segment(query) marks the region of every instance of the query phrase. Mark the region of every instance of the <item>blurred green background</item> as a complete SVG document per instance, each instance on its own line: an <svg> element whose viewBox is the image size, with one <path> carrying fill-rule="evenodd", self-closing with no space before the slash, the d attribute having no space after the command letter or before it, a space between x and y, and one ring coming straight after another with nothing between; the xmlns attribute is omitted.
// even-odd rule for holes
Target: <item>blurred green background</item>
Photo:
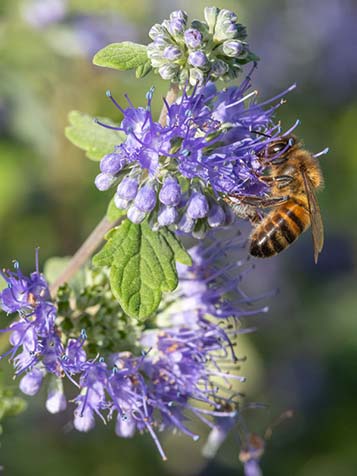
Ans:
<svg viewBox="0 0 357 476"><path fill-rule="evenodd" d="M316 152L329 145L330 153L321 159L326 185L319 197L326 228L326 244L318 265L313 264L311 237L307 234L287 252L271 260L256 263L257 270L248 279L252 294L278 287L281 293L270 301L270 314L259 321L259 332L241 342L249 359L243 370L248 379L245 389L250 400L270 403L270 409L251 412L253 429L261 433L283 410L294 409L295 417L275 428L263 460L265 474L273 476L351 476L357 474L356 431L357 355L356 228L357 192L357 63L355 46L357 42L357 6L354 0L219 0L215 5L236 11L248 28L252 50L262 58L254 80L262 98L270 97L297 81L298 87L278 113L284 127L288 128L298 117L302 123L298 130L308 149ZM117 118L111 104L104 96L108 88L119 98L126 92L138 105L144 101L145 91L154 83L157 87L154 107L158 114L164 86L156 76L135 82L132 73L116 73L94 67L89 60L95 51L110 42L126 40L148 42L147 33L153 22L162 21L173 9L184 8L193 17L202 17L203 7L212 3L199 0L9 0L0 0L0 264L7 267L15 257L28 272L34 268L34 247L40 245L41 263L53 255L72 255L103 214L110 195L98 192L92 183L98 167L67 141L63 133L69 110L76 109L95 115ZM0 462L10 476L74 475L101 476L124 475L242 475L239 463L237 435L233 432L213 462L205 463L200 454L201 445L183 437L163 436L170 461L162 463L148 435L124 442L100 424L89 435L71 431L71 414L49 416L44 408L44 395L29 401L29 410L19 417L5 419L0 454Z"/></svg>

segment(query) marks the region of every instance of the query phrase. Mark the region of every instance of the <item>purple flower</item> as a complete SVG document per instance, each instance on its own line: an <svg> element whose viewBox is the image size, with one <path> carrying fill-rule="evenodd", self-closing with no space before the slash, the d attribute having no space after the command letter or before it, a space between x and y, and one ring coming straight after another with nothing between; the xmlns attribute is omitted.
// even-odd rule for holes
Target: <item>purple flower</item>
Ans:
<svg viewBox="0 0 357 476"><path fill-rule="evenodd" d="M138 224L145 220L146 215L146 212L143 211L138 209L133 203L128 209L127 214L127 218L135 224Z"/></svg>

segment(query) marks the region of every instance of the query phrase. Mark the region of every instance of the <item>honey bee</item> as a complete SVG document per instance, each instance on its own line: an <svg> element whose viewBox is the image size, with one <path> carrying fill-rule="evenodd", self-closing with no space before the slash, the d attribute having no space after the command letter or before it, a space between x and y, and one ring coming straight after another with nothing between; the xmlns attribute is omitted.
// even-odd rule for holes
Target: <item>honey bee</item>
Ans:
<svg viewBox="0 0 357 476"><path fill-rule="evenodd" d="M306 230L311 226L313 241L315 264L323 247L324 237L323 224L320 210L315 193L323 184L323 178L318 161L311 153L304 149L295 136L289 135L272 141L268 145L263 151L258 154L258 159L265 168L260 179L270 187L270 193L268 197L234 195L224 198L227 202L233 204L233 208L239 204L244 204L250 207L251 222L255 224L250 237L250 255L261 258L268 258L281 252L289 246ZM253 211L260 208L272 208L264 218L260 219Z"/></svg>

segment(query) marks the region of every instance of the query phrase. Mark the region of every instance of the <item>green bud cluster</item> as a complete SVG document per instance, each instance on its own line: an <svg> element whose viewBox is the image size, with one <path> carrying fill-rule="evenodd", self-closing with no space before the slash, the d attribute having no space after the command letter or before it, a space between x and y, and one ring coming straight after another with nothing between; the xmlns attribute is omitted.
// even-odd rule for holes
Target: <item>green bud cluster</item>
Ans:
<svg viewBox="0 0 357 476"><path fill-rule="evenodd" d="M231 11L214 7L206 7L204 11L205 21L193 20L189 26L187 13L181 10L172 12L168 20L164 20L161 24L155 24L150 30L149 35L153 42L148 45L147 54L155 71L159 73L163 79L184 85L188 82L192 85L200 84L208 80L231 80L237 77L242 70L242 65L259 59L250 51L246 40L247 36L246 29L243 25L237 22L237 16Z"/></svg>
<svg viewBox="0 0 357 476"><path fill-rule="evenodd" d="M96 272L92 270L86 270L85 285L78 289L71 288L66 284L59 289L57 296L58 320L62 333L63 343L72 338L78 338L84 330L87 338L84 347L88 358L93 358L99 355L104 356L115 352L128 351L135 351L138 341L138 336L142 329L136 320L127 316L122 309L117 301L113 299L108 277L103 273Z"/></svg>

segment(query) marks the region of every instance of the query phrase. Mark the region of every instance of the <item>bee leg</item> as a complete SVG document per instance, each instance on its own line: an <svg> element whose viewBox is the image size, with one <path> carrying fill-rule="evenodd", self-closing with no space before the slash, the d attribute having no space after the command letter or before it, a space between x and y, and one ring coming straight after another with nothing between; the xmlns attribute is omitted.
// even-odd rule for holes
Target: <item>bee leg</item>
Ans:
<svg viewBox="0 0 357 476"><path fill-rule="evenodd" d="M276 184L279 189L283 189L291 184L291 182L295 180L294 177L287 175L281 175L274 177L268 176L264 176L260 177L260 181L261 181L268 184Z"/></svg>
<svg viewBox="0 0 357 476"><path fill-rule="evenodd" d="M282 203L286 202L290 198L289 196L275 197L270 197L248 196L243 196L235 195L234 197L238 199L242 203L256 207L261 208L276 206L280 205Z"/></svg>

